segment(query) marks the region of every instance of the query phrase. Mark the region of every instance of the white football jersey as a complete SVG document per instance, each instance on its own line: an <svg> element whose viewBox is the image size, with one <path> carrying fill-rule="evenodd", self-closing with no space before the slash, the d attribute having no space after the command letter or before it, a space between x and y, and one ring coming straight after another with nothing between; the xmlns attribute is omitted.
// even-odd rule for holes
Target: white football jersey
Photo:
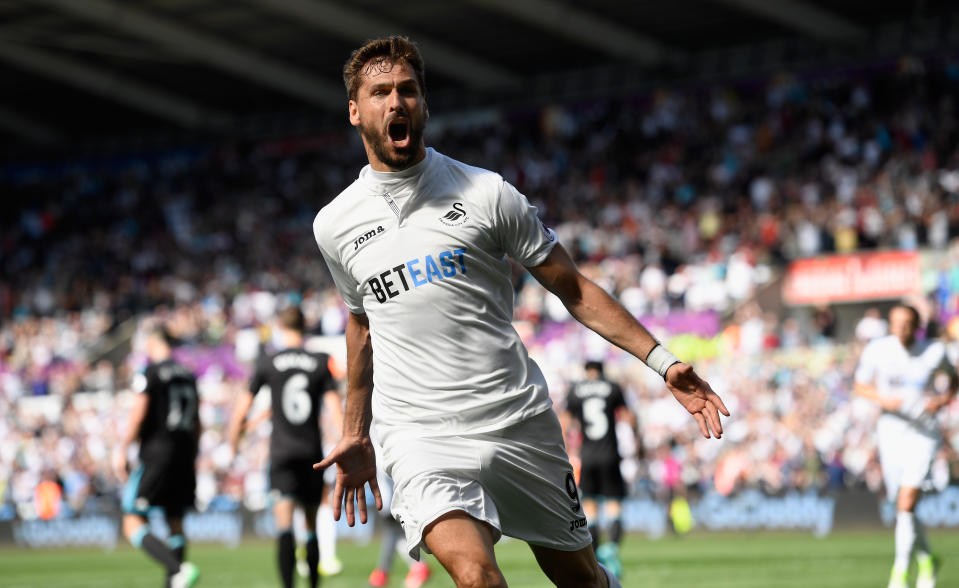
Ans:
<svg viewBox="0 0 959 588"><path fill-rule="evenodd" d="M948 360L945 344L938 341L917 342L909 349L905 348L896 336L888 335L872 340L864 349L855 374L855 382L875 385L879 396L902 399L905 405L914 402L922 396L936 393L933 384L933 375L939 371L954 373L954 368ZM926 418L915 421L908 421L897 413L884 413L880 419L880 427L895 431L895 427L907 426L926 434L935 434L935 420Z"/></svg>
<svg viewBox="0 0 959 588"><path fill-rule="evenodd" d="M526 198L496 173L463 164L427 148L425 160L404 171L385 174L364 166L358 179L319 212L314 222L315 238L349 311L369 318L373 352L373 424L375 436L383 443L391 430L417 428L430 435L473 433L501 429L551 408L543 374L528 354L512 324L513 292L507 255L527 267L542 263L556 242L555 233L542 224Z"/></svg>

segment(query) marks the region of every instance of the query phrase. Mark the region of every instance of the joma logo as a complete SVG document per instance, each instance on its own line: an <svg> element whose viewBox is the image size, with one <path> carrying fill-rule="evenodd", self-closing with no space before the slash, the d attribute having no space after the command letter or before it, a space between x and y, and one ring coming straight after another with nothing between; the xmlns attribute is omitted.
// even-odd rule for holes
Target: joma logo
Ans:
<svg viewBox="0 0 959 588"><path fill-rule="evenodd" d="M371 239L380 233L384 232L384 228L381 226L377 226L377 227L366 232L358 237L353 241L354 245L354 251L356 251L360 245Z"/></svg>

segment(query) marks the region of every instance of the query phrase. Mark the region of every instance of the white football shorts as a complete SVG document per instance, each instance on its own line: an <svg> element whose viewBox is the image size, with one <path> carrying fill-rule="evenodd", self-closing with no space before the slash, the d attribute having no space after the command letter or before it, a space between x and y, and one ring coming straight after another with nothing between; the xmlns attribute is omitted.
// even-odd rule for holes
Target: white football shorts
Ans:
<svg viewBox="0 0 959 588"><path fill-rule="evenodd" d="M443 514L458 510L487 523L494 529L494 542L504 534L535 545L565 551L577 551L590 545L591 541L557 417L551 409L524 421L498 431L458 436L428 437L421 432L391 433L388 448L382 448L383 467L395 482L391 513L404 527L409 554L419 560L419 549L429 550L423 541L424 529Z"/></svg>
<svg viewBox="0 0 959 588"><path fill-rule="evenodd" d="M931 488L930 472L932 464L941 442L941 438L921 433L908 426L898 426L894 423L885 423L881 420L877 435L880 463L886 488L887 498L891 501L896 502L900 486L927 490Z"/></svg>

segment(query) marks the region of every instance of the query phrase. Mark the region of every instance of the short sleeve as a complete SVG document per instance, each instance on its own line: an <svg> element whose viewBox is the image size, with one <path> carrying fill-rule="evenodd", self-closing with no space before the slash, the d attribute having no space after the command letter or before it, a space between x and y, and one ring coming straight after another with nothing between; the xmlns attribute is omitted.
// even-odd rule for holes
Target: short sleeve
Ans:
<svg viewBox="0 0 959 588"><path fill-rule="evenodd" d="M344 268L334 250L330 251L324 242L320 230L320 219L318 215L314 225L314 235L321 253L328 267L336 287L348 310L354 314L364 314L364 309L362 292L357 281Z"/></svg>
<svg viewBox="0 0 959 588"><path fill-rule="evenodd" d="M149 386L148 374L145 372L135 373L132 379L131 386L132 391L137 394L142 394L147 393Z"/></svg>
<svg viewBox="0 0 959 588"><path fill-rule="evenodd" d="M543 223L538 217L536 208L530 204L527 198L508 182L502 181L498 205L493 214L495 224L494 231L504 252L519 263L527 267L531 267L541 264L557 242L556 234Z"/></svg>
<svg viewBox="0 0 959 588"><path fill-rule="evenodd" d="M248 391L255 396L267 382L266 362L264 357L257 360L254 372L249 384Z"/></svg>

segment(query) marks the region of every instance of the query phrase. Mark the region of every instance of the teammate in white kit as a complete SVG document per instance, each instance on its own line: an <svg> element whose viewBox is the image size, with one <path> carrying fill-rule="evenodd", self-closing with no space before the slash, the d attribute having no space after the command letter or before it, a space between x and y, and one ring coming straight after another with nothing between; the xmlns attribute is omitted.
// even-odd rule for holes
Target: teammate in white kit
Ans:
<svg viewBox="0 0 959 588"><path fill-rule="evenodd" d="M620 584L597 563L558 423L542 375L511 325L513 302L508 256L527 267L540 283L557 295L579 321L658 370L678 401L694 416L704 436L721 436L720 412L729 415L720 399L690 366L679 362L616 301L581 275L553 232L541 223L525 197L495 173L465 165L425 147L422 136L427 118L423 63L416 47L404 37L373 40L352 54L344 69L351 123L360 131L369 161L357 180L316 215L314 235L350 313L346 329L349 384L342 441L317 467L339 466L334 494L337 518L345 501L348 524L368 518L364 484L369 484L379 509L383 503L377 486L374 441L395 488L391 512L404 527L409 553L417 558L422 547L433 553L459 586L506 587L492 547L503 533L527 541L544 573L558 586L603 588Z"/></svg>
<svg viewBox="0 0 959 588"><path fill-rule="evenodd" d="M932 462L942 441L942 435L934 415L955 396L957 384L955 368L948 359L945 345L938 341L916 341L915 335L919 325L919 314L913 307L899 304L891 309L889 316L889 335L871 341L864 349L855 376L855 394L876 402L882 409L877 428L879 455L889 499L896 502L895 559L888 586L892 588L902 588L908 585L908 572L911 556L915 554L918 565L917 588L931 588L935 586L936 564L914 511L924 483L928 478Z"/></svg>

